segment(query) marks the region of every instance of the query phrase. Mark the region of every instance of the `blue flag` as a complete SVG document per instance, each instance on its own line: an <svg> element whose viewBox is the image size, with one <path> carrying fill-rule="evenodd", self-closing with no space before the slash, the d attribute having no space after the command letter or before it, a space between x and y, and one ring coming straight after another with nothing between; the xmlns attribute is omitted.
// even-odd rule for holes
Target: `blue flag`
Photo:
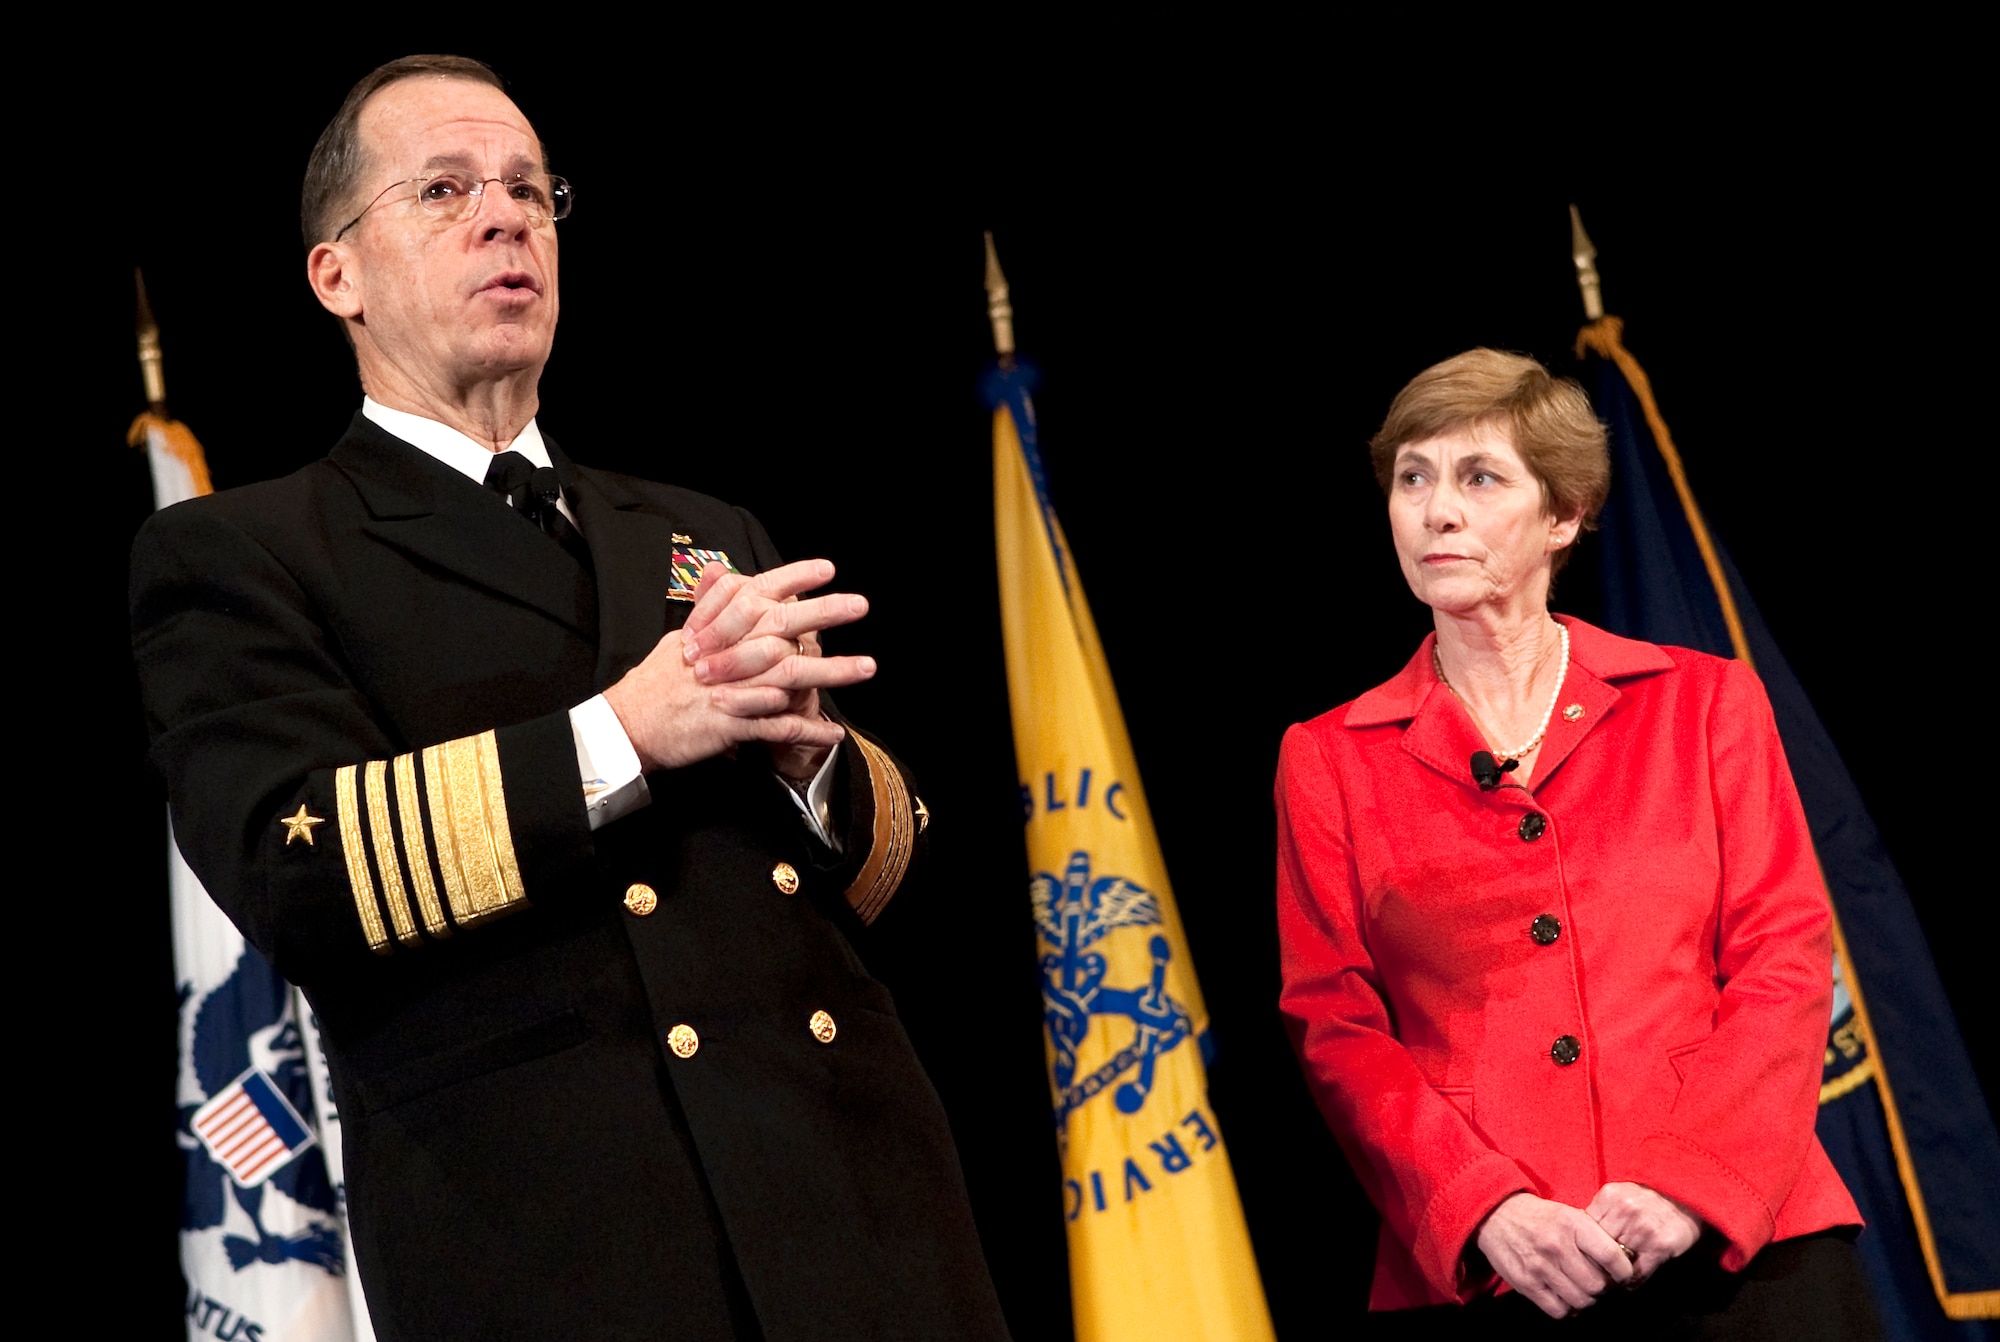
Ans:
<svg viewBox="0 0 2000 1342"><path fill-rule="evenodd" d="M1609 431L1614 486L1601 518L1604 624L1617 634L1748 660L1764 682L1810 827L1835 914L1835 990L1816 1132L1868 1222L1858 1244L1889 1339L1968 1339L1991 1335L1979 1320L2000 1317L2000 1141L1906 892L1844 764L1720 544L1708 533L1643 372L1622 344L1620 319L1608 316L1583 329L1577 352L1591 352L1585 382Z"/></svg>

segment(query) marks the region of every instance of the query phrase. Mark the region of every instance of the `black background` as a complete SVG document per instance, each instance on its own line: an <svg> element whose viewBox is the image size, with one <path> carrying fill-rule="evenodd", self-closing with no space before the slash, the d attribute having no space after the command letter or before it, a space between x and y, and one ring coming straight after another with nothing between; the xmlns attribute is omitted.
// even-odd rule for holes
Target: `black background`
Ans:
<svg viewBox="0 0 2000 1342"><path fill-rule="evenodd" d="M992 1266L1018 1337L1067 1335L1067 1285L999 634L992 538L981 229L994 229L1012 285L1021 348L1045 373L1038 404L1051 487L1100 623L1214 1022L1213 1091L1282 1336L1333 1333L1364 1301L1374 1222L1306 1096L1277 1020L1269 789L1281 731L1393 674L1429 625L1397 572L1363 444L1396 389L1422 366L1480 343L1567 365L1579 320L1565 207L1576 201L1599 248L1607 302L1652 378L1701 500L1845 756L1900 867L1975 1052L1994 1048L1974 829L1992 765L1985 739L1993 609L1988 355L1970 191L1973 129L1944 74L1917 93L1831 65L1765 59L1616 81L1586 70L1638 55L1615 45L1548 70L1368 70L1272 34L1055 70L1019 41L836 60L720 42L482 41L420 29L268 57L130 50L38 103L59 129L57 176L16 218L59 244L16 256L34 310L15 388L49 484L14 657L45 691L17 699L44 808L27 850L61 857L29 886L27 937L66 973L46 1071L106 1097L88 1121L90 1199L61 1171L72 1244L116 1230L130 1288L89 1306L119 1336L178 1335L173 995L164 893L162 791L148 771L121 609L128 540L151 503L143 457L120 446L143 396L133 357L131 267L143 265L164 338L171 410L202 437L219 488L284 473L324 453L360 401L349 354L304 287L295 188L308 148L351 81L381 59L436 46L492 60L579 193L563 232L563 327L544 384L542 427L582 461L682 483L751 507L791 556L827 555L874 613L835 645L878 655L881 676L842 701L916 767L933 816L931 858L873 947L952 1114ZM1591 616L1588 544L1554 604Z"/></svg>

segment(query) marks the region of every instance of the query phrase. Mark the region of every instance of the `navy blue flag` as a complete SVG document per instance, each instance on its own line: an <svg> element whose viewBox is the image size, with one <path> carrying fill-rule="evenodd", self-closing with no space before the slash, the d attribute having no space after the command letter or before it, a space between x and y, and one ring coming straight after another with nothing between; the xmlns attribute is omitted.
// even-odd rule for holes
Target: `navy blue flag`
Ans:
<svg viewBox="0 0 2000 1342"><path fill-rule="evenodd" d="M1962 1341L1992 1334L1980 1320L2000 1317L2000 1142L1906 891L1844 764L1721 545L1707 531L1643 372L1622 345L1619 318L1592 322L1579 337L1579 354L1591 351L1584 382L1609 430L1614 485L1601 519L1605 626L1621 635L1748 660L1765 685L1805 811L1836 916L1835 991L1816 1132L1868 1222L1858 1243L1888 1338Z"/></svg>

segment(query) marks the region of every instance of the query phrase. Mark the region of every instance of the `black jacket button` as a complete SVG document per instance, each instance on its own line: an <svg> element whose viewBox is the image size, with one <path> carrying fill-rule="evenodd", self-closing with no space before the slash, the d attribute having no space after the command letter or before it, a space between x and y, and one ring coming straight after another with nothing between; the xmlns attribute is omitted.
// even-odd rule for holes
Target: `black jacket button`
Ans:
<svg viewBox="0 0 2000 1342"><path fill-rule="evenodd" d="M1567 1066L1575 1062L1580 1055L1580 1043L1573 1035L1564 1034L1558 1037L1551 1047L1550 1054L1555 1063L1560 1066Z"/></svg>
<svg viewBox="0 0 2000 1342"><path fill-rule="evenodd" d="M1561 922L1550 914L1537 915L1531 924L1530 933L1533 940L1539 945L1546 946L1555 942L1561 934Z"/></svg>
<svg viewBox="0 0 2000 1342"><path fill-rule="evenodd" d="M1519 837L1526 842L1533 842L1542 837L1547 827L1547 821L1540 812L1529 812L1522 817L1517 830Z"/></svg>

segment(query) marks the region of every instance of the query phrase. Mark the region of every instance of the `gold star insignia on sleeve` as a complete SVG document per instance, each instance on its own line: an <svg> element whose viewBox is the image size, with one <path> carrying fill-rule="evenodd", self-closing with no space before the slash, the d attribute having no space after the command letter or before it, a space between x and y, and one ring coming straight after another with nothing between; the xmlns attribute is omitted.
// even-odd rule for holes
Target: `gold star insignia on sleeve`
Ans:
<svg viewBox="0 0 2000 1342"><path fill-rule="evenodd" d="M914 813L918 823L918 831L920 835L927 828L930 818L928 810L920 797L915 797Z"/></svg>
<svg viewBox="0 0 2000 1342"><path fill-rule="evenodd" d="M327 822L323 818L311 816L305 805L301 804L297 812L291 816L279 818L278 822L288 828L284 846L289 846L293 841L301 838L310 846L314 845L313 827Z"/></svg>

